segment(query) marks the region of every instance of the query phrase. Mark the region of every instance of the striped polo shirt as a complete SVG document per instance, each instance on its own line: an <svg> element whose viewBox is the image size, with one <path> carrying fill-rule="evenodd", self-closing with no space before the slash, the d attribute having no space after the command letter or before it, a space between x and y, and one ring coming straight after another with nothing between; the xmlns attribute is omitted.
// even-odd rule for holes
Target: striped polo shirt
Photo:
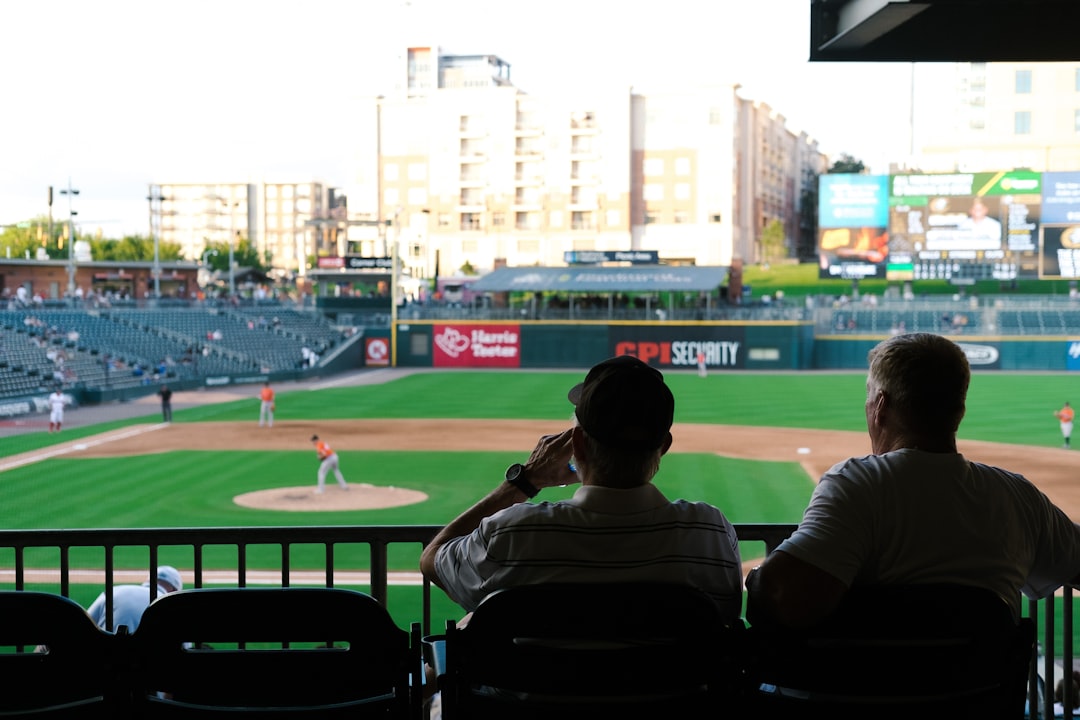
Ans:
<svg viewBox="0 0 1080 720"><path fill-rule="evenodd" d="M488 593L505 587L550 582L667 582L688 584L709 593L732 621L741 615L742 585L741 563L735 530L720 510L704 502L670 501L651 482L632 490L583 485L571 499L557 502L519 503L484 519L473 533L447 542L436 554L436 572L451 598L470 613Z"/></svg>

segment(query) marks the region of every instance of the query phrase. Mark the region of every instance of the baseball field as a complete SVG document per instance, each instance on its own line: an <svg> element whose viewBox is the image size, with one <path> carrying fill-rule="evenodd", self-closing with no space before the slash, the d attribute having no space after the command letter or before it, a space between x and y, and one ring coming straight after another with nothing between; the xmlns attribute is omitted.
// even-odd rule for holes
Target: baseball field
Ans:
<svg viewBox="0 0 1080 720"><path fill-rule="evenodd" d="M258 428L258 386L175 393L173 424L161 424L155 396L134 403L120 420L101 409L82 408L60 435L39 430L6 434L0 463L0 502L7 528L74 528L444 524L500 482L506 465L525 458L540 435L565 429L572 408L565 393L585 371L384 371L356 373L357 383L277 387L275 426ZM701 379L694 372L665 374L676 398L674 443L655 482L669 496L710 502L723 509L733 523L798 523L817 476L839 459L869 452L864 419L865 375L861 373L714 373ZM975 375L958 444L967 457L1023 472L1074 518L1080 518L1080 487L1075 450L1064 450L1054 410L1075 397L1076 379L1066 374L994 374ZM341 491L330 477L324 495L314 495L317 461L309 438L316 433L337 450L350 491ZM418 549L391 548L390 570L416 571ZM391 594L392 611L399 620L417 617L415 592L402 592L400 602ZM434 617L454 617L460 611L437 592ZM278 567L274 548L251 557L252 566ZM87 604L101 587L75 587L74 598ZM296 557L296 566L320 567L316 551ZM572 488L546 490L541 499L556 499L573 493ZM747 546L743 558L751 562L762 553L760 546ZM0 553L0 568L11 566Z"/></svg>

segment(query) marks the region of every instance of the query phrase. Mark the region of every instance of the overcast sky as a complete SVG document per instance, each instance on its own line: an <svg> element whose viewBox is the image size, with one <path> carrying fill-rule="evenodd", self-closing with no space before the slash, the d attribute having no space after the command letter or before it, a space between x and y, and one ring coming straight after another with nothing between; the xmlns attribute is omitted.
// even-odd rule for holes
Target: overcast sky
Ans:
<svg viewBox="0 0 1080 720"><path fill-rule="evenodd" d="M789 128L814 136L830 157L849 152L882 173L909 151L910 64L808 63L809 0L518 0L54 0L45 2L16 1L0 3L0 103L0 225L47 213L46 188L71 185L81 192L73 203L83 232L101 228L107 237L148 232L147 184L168 181L241 182L273 177L348 185L353 178L347 114L333 109L391 89L388 73L400 49L410 45L434 44L453 54L495 54L511 64L513 83L527 92L549 94L566 85L596 87L605 84L648 90L672 84L738 82L742 97L765 102L787 118ZM67 197L56 195L53 216L67 217Z"/></svg>

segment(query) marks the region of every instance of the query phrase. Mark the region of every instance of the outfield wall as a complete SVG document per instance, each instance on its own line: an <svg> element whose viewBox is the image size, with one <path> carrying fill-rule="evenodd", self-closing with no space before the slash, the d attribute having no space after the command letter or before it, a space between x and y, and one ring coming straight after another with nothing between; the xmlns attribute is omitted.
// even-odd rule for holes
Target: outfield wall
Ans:
<svg viewBox="0 0 1080 720"><path fill-rule="evenodd" d="M384 339L397 345L397 365L406 367L547 368L585 368L604 358L619 354L633 354L664 370L695 369L698 350L705 353L709 370L798 370L865 369L868 350L888 335L815 335L813 324L798 322L673 322L669 323L597 322L517 322L413 321L397 325L396 337ZM1080 333L1076 336L956 336L974 370L1061 371L1080 370ZM377 339L371 338L375 351L369 347L365 365L387 364Z"/></svg>
<svg viewBox="0 0 1080 720"><path fill-rule="evenodd" d="M396 335L397 361L398 366L449 368L459 367L512 368L585 368L604 358L620 354L633 354L662 369L695 369L698 351L705 353L707 365L712 369L795 370L808 368L812 360L813 326L807 323L787 322L766 323L694 322L653 323L611 322L550 323L424 321L398 324Z"/></svg>

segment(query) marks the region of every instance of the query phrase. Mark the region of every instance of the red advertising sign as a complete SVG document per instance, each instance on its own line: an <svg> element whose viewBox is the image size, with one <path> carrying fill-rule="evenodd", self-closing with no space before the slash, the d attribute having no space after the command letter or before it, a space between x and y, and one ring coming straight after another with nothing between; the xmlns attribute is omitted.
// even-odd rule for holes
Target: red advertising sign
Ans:
<svg viewBox="0 0 1080 720"><path fill-rule="evenodd" d="M317 257L317 268L324 269L345 268L345 258L341 257Z"/></svg>
<svg viewBox="0 0 1080 720"><path fill-rule="evenodd" d="M442 324L436 324L434 328L433 347L433 365L439 367L520 367L520 325Z"/></svg>
<svg viewBox="0 0 1080 720"><path fill-rule="evenodd" d="M389 366L390 356L389 338L373 337L371 338L365 338L365 364L368 366Z"/></svg>

